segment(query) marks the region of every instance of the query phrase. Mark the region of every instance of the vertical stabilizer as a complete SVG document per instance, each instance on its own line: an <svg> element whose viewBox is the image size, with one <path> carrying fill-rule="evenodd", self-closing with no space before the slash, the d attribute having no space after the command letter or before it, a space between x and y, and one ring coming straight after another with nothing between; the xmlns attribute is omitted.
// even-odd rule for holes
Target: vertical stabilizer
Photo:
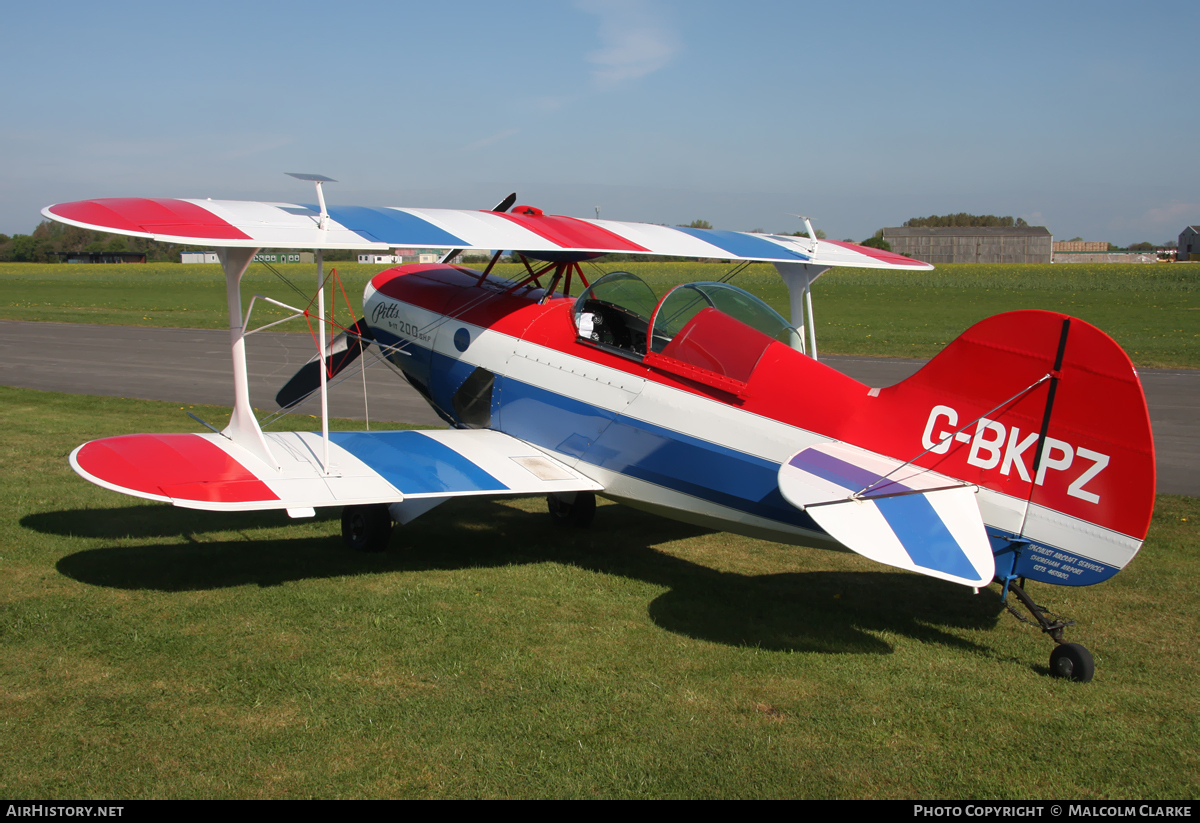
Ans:
<svg viewBox="0 0 1200 823"><path fill-rule="evenodd" d="M1066 585L1087 585L1111 577L1137 553L1149 527L1155 492L1155 455L1148 410L1138 374L1125 352L1108 335L1082 320L1047 311L1017 311L983 320L962 334L914 376L873 396L868 417L857 421L865 433L858 445L908 461L918 454L915 464L980 487L980 508L995 540L1006 541L1023 554L1013 566L1014 574Z"/></svg>

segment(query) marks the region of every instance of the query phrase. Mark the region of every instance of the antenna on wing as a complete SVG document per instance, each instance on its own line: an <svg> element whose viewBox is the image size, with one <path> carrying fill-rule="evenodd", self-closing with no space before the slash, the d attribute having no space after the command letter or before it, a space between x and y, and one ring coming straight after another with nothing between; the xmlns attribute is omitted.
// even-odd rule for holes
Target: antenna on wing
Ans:
<svg viewBox="0 0 1200 823"><path fill-rule="evenodd" d="M792 323L800 334L802 342L801 351L816 360L817 352L811 292L812 283L830 266L810 263L806 264L792 263L776 263L775 266L788 288L791 307ZM787 213L803 221L808 237L806 251L811 255L815 255L819 246L816 232L809 217L802 215Z"/></svg>
<svg viewBox="0 0 1200 823"><path fill-rule="evenodd" d="M318 226L321 230L325 230L327 226L328 218L329 217L323 195L322 184L325 182L339 182L330 178L321 175L302 173L284 173L296 179L311 181L315 183L320 210L320 216Z"/></svg>
<svg viewBox="0 0 1200 823"><path fill-rule="evenodd" d="M809 238L808 251L815 254L817 247L817 236L809 217L797 214L787 213L790 216L796 217L803 221Z"/></svg>

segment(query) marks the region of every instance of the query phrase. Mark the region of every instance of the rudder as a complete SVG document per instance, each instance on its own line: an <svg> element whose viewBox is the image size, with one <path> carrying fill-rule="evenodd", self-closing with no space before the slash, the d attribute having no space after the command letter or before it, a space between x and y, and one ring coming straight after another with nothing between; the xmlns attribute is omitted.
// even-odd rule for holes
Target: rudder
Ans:
<svg viewBox="0 0 1200 823"><path fill-rule="evenodd" d="M1154 448L1146 402L1138 375L1127 355L1108 335L1082 320L1054 312L1030 310L996 315L971 327L911 378L880 392L873 408L873 449L905 460L924 450L916 464L980 486L979 504L995 548L1027 543L1011 573L1061 584L1082 585L1098 582L1114 574L1135 555L1146 534L1153 509L1155 485ZM997 573L1009 573L998 550Z"/></svg>

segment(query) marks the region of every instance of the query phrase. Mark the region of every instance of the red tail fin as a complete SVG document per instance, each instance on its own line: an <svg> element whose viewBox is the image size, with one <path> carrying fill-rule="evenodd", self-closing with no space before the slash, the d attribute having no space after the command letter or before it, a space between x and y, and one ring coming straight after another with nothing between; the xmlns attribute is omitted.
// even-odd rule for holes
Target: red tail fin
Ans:
<svg viewBox="0 0 1200 823"><path fill-rule="evenodd" d="M1086 322L1050 311L1018 311L992 317L971 327L913 377L878 394L876 450L906 459L925 448L930 450L915 462L1007 496L992 498L1011 510L1004 531L1029 534L1026 500L1046 530L1083 532L1081 539L1108 541L1114 531L1137 542L1121 541L1129 558L1144 539L1153 509L1155 486L1155 459L1149 417L1140 381L1128 356L1110 337ZM1020 529L1010 527L1019 512ZM1112 566L1124 566L1114 553Z"/></svg>

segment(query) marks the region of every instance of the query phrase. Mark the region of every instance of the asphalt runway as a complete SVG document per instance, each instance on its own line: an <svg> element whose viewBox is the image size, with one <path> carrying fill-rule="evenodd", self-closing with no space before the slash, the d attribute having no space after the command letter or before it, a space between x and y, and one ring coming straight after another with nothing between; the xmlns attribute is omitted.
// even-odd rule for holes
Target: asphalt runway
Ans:
<svg viewBox="0 0 1200 823"><path fill-rule="evenodd" d="M0 361L0 385L82 394L127 397L184 403L233 405L230 335L227 330L210 330L0 321L0 347L6 353ZM251 403L260 410L275 411L274 395L316 351L308 334L262 332L246 338ZM369 418L437 427L445 425L412 388L381 363L366 371ZM330 416L362 420L365 416L361 375L330 392ZM319 399L309 399L300 411L319 415Z"/></svg>
<svg viewBox="0 0 1200 823"><path fill-rule="evenodd" d="M61 392L231 406L233 399L228 331L30 322L0 321L0 385ZM1139 370L1151 415L1157 458L1157 491L1200 497L1200 370ZM425 425L444 425L415 391L385 366L378 364L366 371L366 410L362 377L354 374L329 394L331 416L362 420L369 409L370 419ZM263 332L247 338L251 400L257 408L274 410L274 394L314 352L311 338L303 334ZM887 387L917 372L924 360L825 355L819 359L869 386ZM310 399L302 411L318 415L318 402ZM181 422L181 429L191 429L191 421Z"/></svg>

